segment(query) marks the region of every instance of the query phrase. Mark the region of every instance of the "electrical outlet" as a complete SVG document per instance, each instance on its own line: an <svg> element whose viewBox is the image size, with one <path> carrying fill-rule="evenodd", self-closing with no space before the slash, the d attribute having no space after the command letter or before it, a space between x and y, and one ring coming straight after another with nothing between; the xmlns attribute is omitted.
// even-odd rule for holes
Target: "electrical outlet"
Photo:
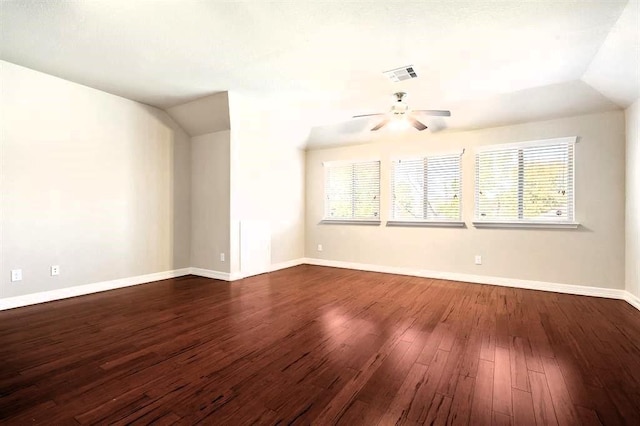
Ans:
<svg viewBox="0 0 640 426"><path fill-rule="evenodd" d="M20 269L13 269L15 270L11 270L11 280L12 282L21 281L22 279L22 270Z"/></svg>
<svg viewBox="0 0 640 426"><path fill-rule="evenodd" d="M220 261L224 262L225 260L225 253L220 253Z"/></svg>
<svg viewBox="0 0 640 426"><path fill-rule="evenodd" d="M50 269L50 272L51 276L56 276L60 274L60 266L58 265L52 265Z"/></svg>
<svg viewBox="0 0 640 426"><path fill-rule="evenodd" d="M475 258L475 264L477 265L481 265L482 263L482 259L481 255L476 255Z"/></svg>
<svg viewBox="0 0 640 426"><path fill-rule="evenodd" d="M323 251L323 247L322 244L318 244L317 246L317 250L318 252L322 252Z"/></svg>

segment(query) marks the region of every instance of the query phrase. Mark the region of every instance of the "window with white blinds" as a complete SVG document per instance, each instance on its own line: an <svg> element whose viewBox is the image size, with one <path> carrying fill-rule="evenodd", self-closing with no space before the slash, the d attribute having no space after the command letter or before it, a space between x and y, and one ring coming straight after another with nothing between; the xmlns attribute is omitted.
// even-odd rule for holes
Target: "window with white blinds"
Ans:
<svg viewBox="0 0 640 426"><path fill-rule="evenodd" d="M476 191L475 220L479 223L531 223L546 224L561 223L572 224L574 220L574 159L575 137L563 138L487 147L478 151L476 155Z"/></svg>
<svg viewBox="0 0 640 426"><path fill-rule="evenodd" d="M324 220L331 221L380 221L380 161L362 161L360 162L329 162L324 164L325 170L325 215Z"/></svg>
<svg viewBox="0 0 640 426"><path fill-rule="evenodd" d="M392 162L392 201L391 222L461 222L461 153L451 155L415 158L411 159L399 159Z"/></svg>

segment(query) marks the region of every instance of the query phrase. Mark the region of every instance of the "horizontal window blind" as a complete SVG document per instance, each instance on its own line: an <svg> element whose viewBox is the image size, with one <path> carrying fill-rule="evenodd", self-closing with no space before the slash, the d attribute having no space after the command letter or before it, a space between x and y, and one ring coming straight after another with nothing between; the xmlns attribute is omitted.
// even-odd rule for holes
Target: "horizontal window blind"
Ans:
<svg viewBox="0 0 640 426"><path fill-rule="evenodd" d="M402 221L453 221L461 219L461 179L460 154L434 157L426 157L414 159L401 159L393 161L392 180L392 194L393 200L391 216L393 220Z"/></svg>
<svg viewBox="0 0 640 426"><path fill-rule="evenodd" d="M380 202L380 161L375 161L362 162L325 164L325 219L342 220L379 220Z"/></svg>
<svg viewBox="0 0 640 426"><path fill-rule="evenodd" d="M574 222L574 142L563 142L554 144L544 144L537 147L534 142L530 146L522 145L505 149L493 149L477 153L476 158L476 217L477 221L534 222Z"/></svg>

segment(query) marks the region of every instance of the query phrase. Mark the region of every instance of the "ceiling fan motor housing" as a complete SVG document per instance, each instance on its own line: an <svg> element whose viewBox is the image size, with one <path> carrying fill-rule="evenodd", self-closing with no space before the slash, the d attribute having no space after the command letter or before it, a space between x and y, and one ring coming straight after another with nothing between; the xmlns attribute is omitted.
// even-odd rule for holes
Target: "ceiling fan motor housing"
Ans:
<svg viewBox="0 0 640 426"><path fill-rule="evenodd" d="M398 103L399 102L403 102L404 98L408 95L407 94L406 92L397 92L393 94L396 98Z"/></svg>
<svg viewBox="0 0 640 426"><path fill-rule="evenodd" d="M391 108L391 113L395 116L400 116L405 115L408 111L408 105L403 101L406 96L406 92L397 92L393 94L397 99L395 104Z"/></svg>

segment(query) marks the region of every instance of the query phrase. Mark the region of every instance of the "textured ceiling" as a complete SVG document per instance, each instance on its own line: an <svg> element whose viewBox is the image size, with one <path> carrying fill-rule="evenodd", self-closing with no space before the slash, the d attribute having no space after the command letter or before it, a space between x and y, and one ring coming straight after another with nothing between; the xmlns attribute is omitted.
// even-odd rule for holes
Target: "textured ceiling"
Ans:
<svg viewBox="0 0 640 426"><path fill-rule="evenodd" d="M597 77L587 82L623 107L632 90L637 83L619 84L608 94L598 77L619 66L634 66L632 62L608 64L602 49L605 41L624 53L629 46L609 35L625 10L627 0L577 1L552 0L472 1L281 1L107 0L48 2L50 1L0 1L0 58L164 109L221 91L249 92L266 98L285 98L308 111L309 125L324 125L343 121L351 115L387 110L391 93L400 89L410 93L410 106L422 109L451 109L459 124L452 119L449 126L479 127L487 123L508 123L514 115L504 103L528 93L535 99L563 99L560 93L550 96L549 85L573 98L562 104L564 113L584 110L583 103L600 110L617 107L590 88L578 83L588 69ZM387 82L380 72L413 63L420 78L400 83ZM527 114L516 114L519 121L545 116L558 111L558 105L541 101L525 107ZM604 57L603 64L589 68L596 56ZM621 22L627 30L632 23ZM533 89L542 90L536 98Z"/></svg>

